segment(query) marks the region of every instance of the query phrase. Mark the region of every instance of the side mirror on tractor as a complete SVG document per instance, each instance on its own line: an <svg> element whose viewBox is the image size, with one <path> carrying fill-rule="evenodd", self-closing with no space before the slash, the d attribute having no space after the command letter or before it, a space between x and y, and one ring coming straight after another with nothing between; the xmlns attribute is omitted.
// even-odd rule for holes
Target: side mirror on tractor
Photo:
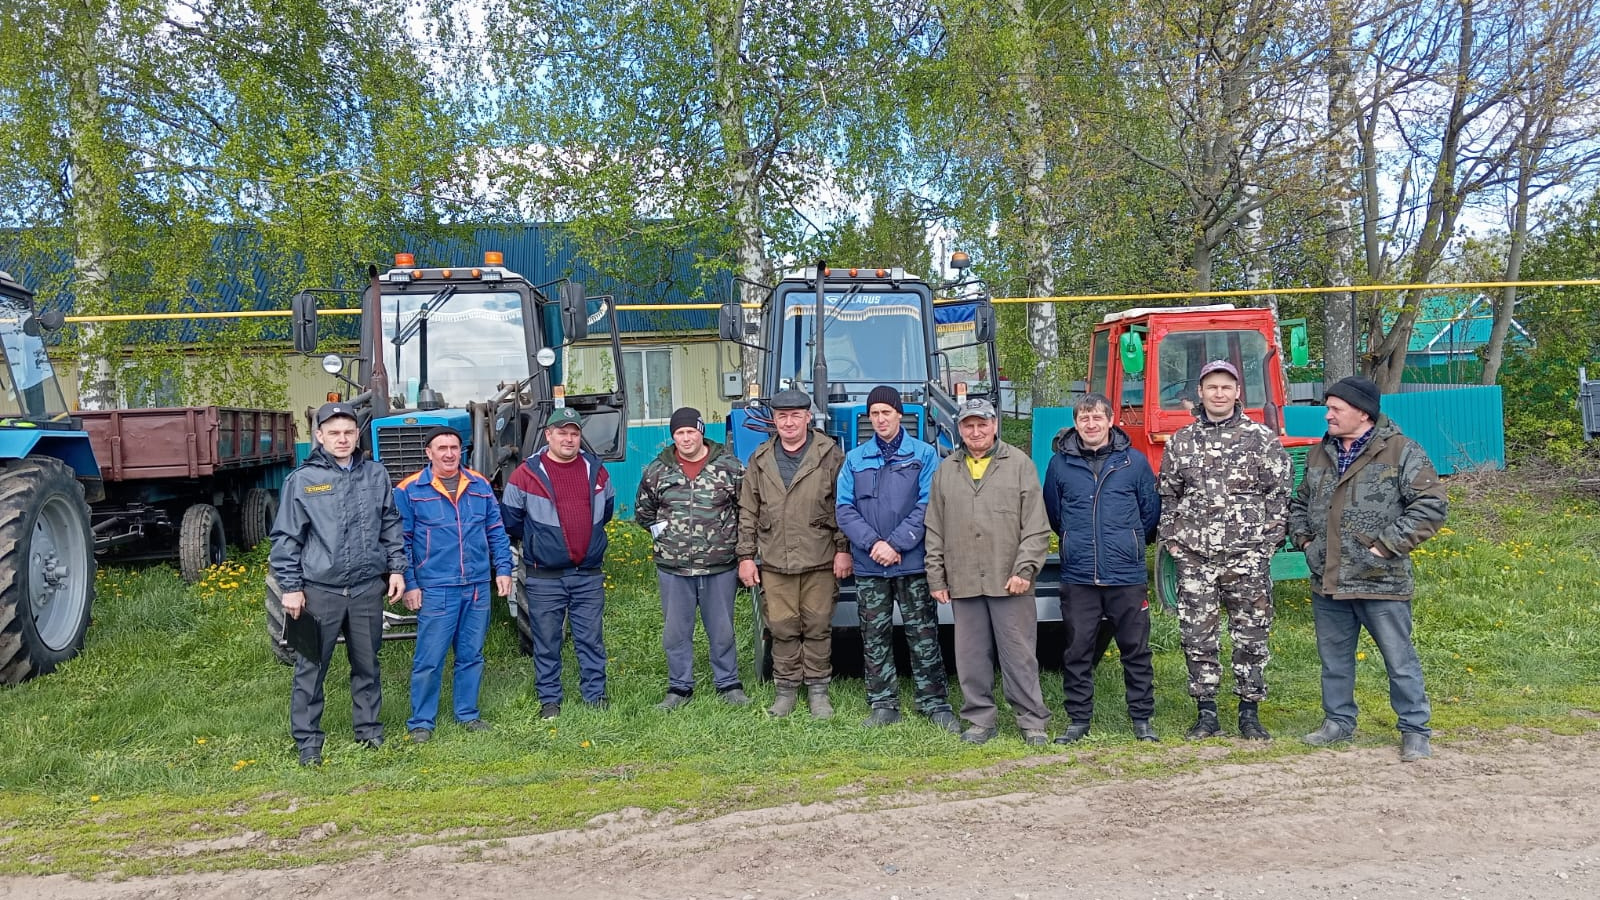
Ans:
<svg viewBox="0 0 1600 900"><path fill-rule="evenodd" d="M1296 325L1291 330L1289 336L1290 358L1291 366L1302 367L1308 365L1309 351L1307 330L1304 325Z"/></svg>
<svg viewBox="0 0 1600 900"><path fill-rule="evenodd" d="M562 283L559 289L560 311L564 343L572 343L586 339L588 332L588 298L584 284L577 282L568 281Z"/></svg>
<svg viewBox="0 0 1600 900"><path fill-rule="evenodd" d="M974 310L974 338L977 343L989 343L995 339L997 331L995 310L987 301L977 305Z"/></svg>
<svg viewBox="0 0 1600 900"><path fill-rule="evenodd" d="M1121 335L1119 341L1119 354L1123 369L1126 373L1136 375L1143 372L1145 367L1145 355L1143 342L1140 336L1131 330Z"/></svg>
<svg viewBox="0 0 1600 900"><path fill-rule="evenodd" d="M743 315L742 305L736 300L731 300L721 305L718 318L720 338L725 341L738 343L745 341L747 330Z"/></svg>
<svg viewBox="0 0 1600 900"><path fill-rule="evenodd" d="M303 354L310 354L316 351L318 341L317 328L317 319L318 309L315 295L307 290L295 294L291 301L291 325L293 346L296 351Z"/></svg>

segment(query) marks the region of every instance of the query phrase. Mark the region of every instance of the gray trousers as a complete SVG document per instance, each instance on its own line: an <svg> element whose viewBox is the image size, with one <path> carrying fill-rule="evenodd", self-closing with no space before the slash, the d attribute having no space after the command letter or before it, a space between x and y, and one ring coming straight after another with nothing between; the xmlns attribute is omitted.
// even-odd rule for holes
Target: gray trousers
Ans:
<svg viewBox="0 0 1600 900"><path fill-rule="evenodd" d="M736 569L710 575L689 576L676 574L658 567L658 582L664 621L662 642L668 665L668 687L672 692L687 695L692 693L694 686L693 663L693 638L697 608L706 633L714 685L719 691L741 686L734 627L734 608L737 579Z"/></svg>
<svg viewBox="0 0 1600 900"><path fill-rule="evenodd" d="M381 578L341 591L334 591L307 584L304 589L306 599L303 614L311 613L319 623L322 637L322 656L317 661L296 655L290 710L291 733L299 750L320 749L326 739L320 724L324 708L324 683L338 638L343 632L349 662L353 729L356 740L381 739L384 731L379 718L381 699L378 653L382 640L382 613L388 579Z"/></svg>
<svg viewBox="0 0 1600 900"><path fill-rule="evenodd" d="M963 697L961 716L974 726L993 729L997 724L997 709L994 697L996 658L1003 677L1003 694L1015 712L1019 729L1044 730L1052 716L1042 696L1036 652L1037 636L1037 613L1034 593L1016 596L957 598L952 600L955 635L956 668Z"/></svg>

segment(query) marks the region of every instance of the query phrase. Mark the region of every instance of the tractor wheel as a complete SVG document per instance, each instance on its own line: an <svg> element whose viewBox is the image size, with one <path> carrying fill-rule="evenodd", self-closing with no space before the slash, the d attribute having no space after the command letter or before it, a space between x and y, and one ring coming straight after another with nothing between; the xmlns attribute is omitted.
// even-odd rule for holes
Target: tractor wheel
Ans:
<svg viewBox="0 0 1600 900"><path fill-rule="evenodd" d="M753 673L757 682L767 682L772 680L773 674L772 640L767 631L762 599L762 589L759 585L749 589L753 605L752 629L751 633L752 657L754 665Z"/></svg>
<svg viewBox="0 0 1600 900"><path fill-rule="evenodd" d="M180 571L184 580L191 583L198 582L206 569L226 560L226 539L221 516L215 507L208 504L196 504L185 511L180 527L179 544Z"/></svg>
<svg viewBox="0 0 1600 900"><path fill-rule="evenodd" d="M1158 547L1156 554L1155 571L1155 584L1157 597L1161 605L1170 613L1176 613L1178 606L1178 576L1176 562L1168 551L1163 547Z"/></svg>
<svg viewBox="0 0 1600 900"><path fill-rule="evenodd" d="M288 665L293 665L296 658L296 652L284 642L286 623L286 615L283 608L282 593L274 576L269 571L265 580L265 601L268 644L270 651L279 662Z"/></svg>
<svg viewBox="0 0 1600 900"><path fill-rule="evenodd" d="M47 673L80 652L91 617L95 568L89 514L81 486L67 466L51 458L17 460L0 470L0 684L12 684Z"/></svg>
<svg viewBox="0 0 1600 900"><path fill-rule="evenodd" d="M526 575L522 565L522 556L521 547L513 541L512 548L513 590L508 602L514 626L516 630L518 652L530 658L533 654L533 638L531 622L529 618L524 589Z"/></svg>
<svg viewBox="0 0 1600 900"><path fill-rule="evenodd" d="M277 512L277 500L273 492L262 488L251 488L246 491L241 509L240 522L240 537L241 545L246 548L253 548L269 538L271 529Z"/></svg>

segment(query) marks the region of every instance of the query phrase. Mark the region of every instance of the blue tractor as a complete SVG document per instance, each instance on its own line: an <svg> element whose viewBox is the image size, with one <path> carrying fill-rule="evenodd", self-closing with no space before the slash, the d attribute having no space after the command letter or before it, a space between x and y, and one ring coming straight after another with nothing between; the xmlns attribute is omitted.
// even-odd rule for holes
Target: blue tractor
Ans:
<svg viewBox="0 0 1600 900"><path fill-rule="evenodd" d="M95 577L94 544L88 504L104 495L100 471L82 424L71 416L47 352L43 333L60 328L64 320L59 313L36 314L32 293L6 273L0 272L0 479L0 684L13 684L49 672L81 651L91 616Z"/></svg>
<svg viewBox="0 0 1600 900"><path fill-rule="evenodd" d="M433 426L450 426L462 436L464 464L486 476L499 490L522 459L543 447L543 423L558 406L572 407L583 415L584 446L605 460L621 460L626 454L626 393L619 376L614 390L570 395L564 388L565 348L587 337L590 323L608 322L610 373L624 372L614 302L609 298L590 298L576 281L537 285L504 266L502 254L490 251L481 265L458 267L419 266L411 253L399 253L388 272L369 269L369 286L363 293L354 377L344 376L348 361L334 353L323 358L324 370L348 384L362 434L363 448L386 467L394 484L425 466L423 437ZM296 350L309 354L317 349L317 292L298 293L292 303L293 338ZM290 661L292 652L282 639L281 600L269 577L267 603L269 640L280 659ZM386 614L385 639L413 639L415 617ZM524 652L531 652L531 632L516 592L509 605Z"/></svg>
<svg viewBox="0 0 1600 900"><path fill-rule="evenodd" d="M982 282L968 277L969 257L957 252L950 261L960 278L936 285L898 269L830 268L823 262L782 279L762 306L758 322L748 322L738 302L724 304L719 319L721 338L761 352L758 380L750 385L748 399L734 403L727 421L727 440L738 457L745 461L771 434L770 398L782 389L797 388L812 395L814 424L848 450L873 437L865 398L875 385L889 385L902 392L905 429L948 455L960 442L955 416L962 401L980 396L1000 407L995 312ZM860 667L860 634L855 585L849 578L841 584L833 620L835 666L843 671ZM770 641L758 597L752 638L758 678L770 676ZM1040 619L1058 619L1053 581L1040 576ZM948 607L939 607L943 623L950 626Z"/></svg>

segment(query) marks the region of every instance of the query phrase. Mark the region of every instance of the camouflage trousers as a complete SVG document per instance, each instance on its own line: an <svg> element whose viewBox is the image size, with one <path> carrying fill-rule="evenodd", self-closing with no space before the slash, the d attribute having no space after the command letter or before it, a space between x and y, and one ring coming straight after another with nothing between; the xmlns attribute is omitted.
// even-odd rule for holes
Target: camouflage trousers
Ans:
<svg viewBox="0 0 1600 900"><path fill-rule="evenodd" d="M898 689L894 645L893 613L897 601L900 608L909 650L916 708L925 715L952 711L948 698L948 685L939 637L937 609L923 573L892 577L857 576L858 608L863 640L865 685L868 702L873 708L898 708Z"/></svg>
<svg viewBox="0 0 1600 900"><path fill-rule="evenodd" d="M1181 641L1188 673L1188 692L1194 699L1215 701L1221 681L1220 650L1220 612L1226 609L1233 648L1232 665L1235 681L1234 690L1241 700L1261 701L1268 695L1263 672L1270 658L1268 639L1274 612L1270 573L1270 556L1254 553L1209 558L1184 552L1174 554L1178 578L1178 611Z"/></svg>

